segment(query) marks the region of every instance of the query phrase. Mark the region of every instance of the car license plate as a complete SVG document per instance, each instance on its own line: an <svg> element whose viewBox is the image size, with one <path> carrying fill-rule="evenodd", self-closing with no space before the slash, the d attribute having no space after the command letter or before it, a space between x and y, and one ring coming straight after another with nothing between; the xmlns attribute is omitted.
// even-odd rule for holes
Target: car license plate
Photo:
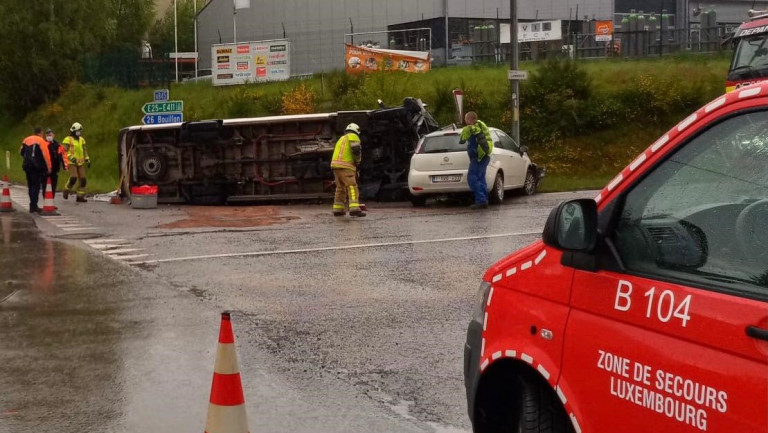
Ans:
<svg viewBox="0 0 768 433"><path fill-rule="evenodd" d="M435 175L437 176L432 176L432 183L451 182L460 182L463 176L459 175Z"/></svg>

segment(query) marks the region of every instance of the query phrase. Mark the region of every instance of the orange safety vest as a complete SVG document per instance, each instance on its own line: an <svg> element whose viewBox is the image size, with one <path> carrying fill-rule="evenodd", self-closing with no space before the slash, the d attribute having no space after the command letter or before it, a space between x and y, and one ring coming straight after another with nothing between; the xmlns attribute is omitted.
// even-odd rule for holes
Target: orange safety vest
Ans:
<svg viewBox="0 0 768 433"><path fill-rule="evenodd" d="M50 144L46 140L39 136L35 135L27 136L23 141L23 146L33 146L37 144L42 152L45 161L47 166L47 171L50 172L52 167L51 163L51 159L48 145Z"/></svg>

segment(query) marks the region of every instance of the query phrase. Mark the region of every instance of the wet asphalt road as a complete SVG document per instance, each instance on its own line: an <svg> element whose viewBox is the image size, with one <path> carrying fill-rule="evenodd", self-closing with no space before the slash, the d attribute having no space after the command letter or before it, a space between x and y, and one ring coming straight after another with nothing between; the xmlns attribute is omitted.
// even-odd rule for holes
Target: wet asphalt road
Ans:
<svg viewBox="0 0 768 433"><path fill-rule="evenodd" d="M45 219L18 213L0 222L12 221L10 242L3 242L0 276L12 282L0 287L0 300L17 289L0 307L0 389L10 389L0 395L0 431L199 431L204 427L220 310L232 310L251 431L351 432L356 431L470 431L463 386L462 365L464 333L483 271L495 261L538 238L550 208L566 198L595 196L592 192L514 197L487 211L473 212L456 205L439 203L418 210L405 203L371 204L368 218L333 218L327 205L267 206L236 208L204 208L165 206L150 210L137 210L125 205L59 203L62 219ZM45 269L29 279L22 265L30 260ZM89 222L90 229L65 228L73 221ZM100 248L99 239L114 239L115 248Z"/></svg>

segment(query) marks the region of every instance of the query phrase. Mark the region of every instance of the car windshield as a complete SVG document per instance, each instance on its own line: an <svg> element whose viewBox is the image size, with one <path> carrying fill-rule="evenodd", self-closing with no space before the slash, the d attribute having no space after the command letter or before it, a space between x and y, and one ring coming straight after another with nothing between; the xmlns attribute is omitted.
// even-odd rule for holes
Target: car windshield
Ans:
<svg viewBox="0 0 768 433"><path fill-rule="evenodd" d="M443 135L430 137L426 137L419 153L438 153L449 152L466 151L466 144L459 144L460 136L456 133L451 135Z"/></svg>

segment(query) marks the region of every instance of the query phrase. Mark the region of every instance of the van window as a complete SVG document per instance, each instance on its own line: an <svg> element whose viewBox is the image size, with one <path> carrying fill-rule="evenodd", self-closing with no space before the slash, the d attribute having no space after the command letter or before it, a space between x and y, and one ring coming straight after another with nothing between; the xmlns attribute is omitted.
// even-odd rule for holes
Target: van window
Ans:
<svg viewBox="0 0 768 433"><path fill-rule="evenodd" d="M719 123L692 139L632 188L626 198L615 233L616 247L628 271L655 278L761 299L768 299L768 178L768 115L763 111L741 114Z"/></svg>

